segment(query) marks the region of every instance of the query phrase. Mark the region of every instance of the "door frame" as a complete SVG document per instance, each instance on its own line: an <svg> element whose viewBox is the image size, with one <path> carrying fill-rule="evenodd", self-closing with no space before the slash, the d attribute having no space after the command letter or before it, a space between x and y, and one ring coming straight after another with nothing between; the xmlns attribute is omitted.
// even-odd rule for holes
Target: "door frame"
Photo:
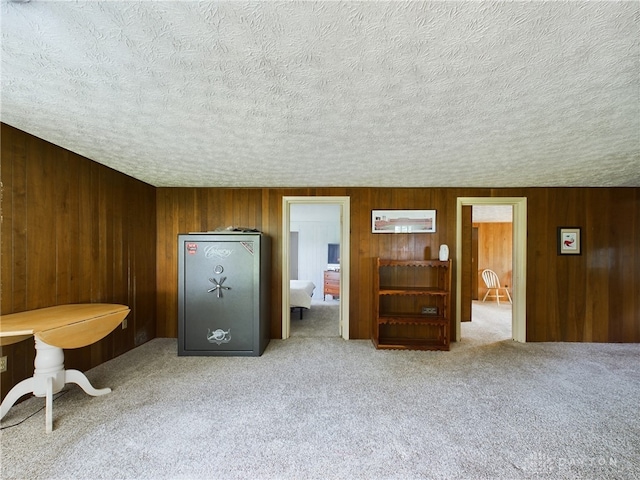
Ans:
<svg viewBox="0 0 640 480"><path fill-rule="evenodd" d="M513 340L524 343L526 339L526 269L527 247L527 197L457 197L456 229L456 330L455 335L456 341L460 341L461 335L462 276L462 207L477 205L512 205L513 223L513 273L512 284L513 288L512 323L512 334Z"/></svg>
<svg viewBox="0 0 640 480"><path fill-rule="evenodd" d="M290 263L289 259L290 239L290 208L292 204L328 204L340 206L340 303L339 309L340 313L340 335L344 340L349 340L349 302L350 252L350 197L346 196L283 196L282 203L282 256L282 339L287 339L290 335L291 316L290 307Z"/></svg>

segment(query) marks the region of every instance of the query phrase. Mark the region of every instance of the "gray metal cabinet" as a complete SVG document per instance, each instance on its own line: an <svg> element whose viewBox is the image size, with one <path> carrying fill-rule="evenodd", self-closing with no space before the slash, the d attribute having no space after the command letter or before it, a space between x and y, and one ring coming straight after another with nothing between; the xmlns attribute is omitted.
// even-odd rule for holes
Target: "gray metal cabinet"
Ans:
<svg viewBox="0 0 640 480"><path fill-rule="evenodd" d="M258 356L262 354L270 339L270 239L262 233L227 232L211 234L207 233L178 234L178 282L179 286L178 301L179 305L178 355Z"/></svg>

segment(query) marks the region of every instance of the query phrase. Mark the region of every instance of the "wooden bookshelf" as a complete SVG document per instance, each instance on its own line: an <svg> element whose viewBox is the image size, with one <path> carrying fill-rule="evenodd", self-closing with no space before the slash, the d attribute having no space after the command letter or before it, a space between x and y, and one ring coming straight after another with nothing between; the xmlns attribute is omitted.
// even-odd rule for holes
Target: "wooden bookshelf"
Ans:
<svg viewBox="0 0 640 480"><path fill-rule="evenodd" d="M451 291L451 261L423 260L389 260L376 258L374 286L374 321L373 344L379 349L446 350L450 349Z"/></svg>

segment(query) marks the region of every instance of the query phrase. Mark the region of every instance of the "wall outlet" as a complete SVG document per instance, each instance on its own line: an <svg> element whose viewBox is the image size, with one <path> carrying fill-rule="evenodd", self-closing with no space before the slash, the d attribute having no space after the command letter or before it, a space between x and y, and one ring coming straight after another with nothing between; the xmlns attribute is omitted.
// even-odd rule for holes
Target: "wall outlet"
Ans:
<svg viewBox="0 0 640 480"><path fill-rule="evenodd" d="M122 321L121 326L122 324L122 329L126 329L128 325L128 319L126 318Z"/></svg>
<svg viewBox="0 0 640 480"><path fill-rule="evenodd" d="M8 364L7 356L4 356L0 357L0 372L6 372L7 370L7 362Z"/></svg>
<svg viewBox="0 0 640 480"><path fill-rule="evenodd" d="M425 315L437 315L438 313L438 308L436 307L422 307L422 314Z"/></svg>

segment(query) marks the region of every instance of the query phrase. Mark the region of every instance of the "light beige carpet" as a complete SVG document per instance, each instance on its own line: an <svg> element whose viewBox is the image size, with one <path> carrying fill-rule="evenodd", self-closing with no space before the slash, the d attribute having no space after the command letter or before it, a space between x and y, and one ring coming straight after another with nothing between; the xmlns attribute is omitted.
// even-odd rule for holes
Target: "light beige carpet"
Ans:
<svg viewBox="0 0 640 480"><path fill-rule="evenodd" d="M177 357L176 339L155 339L86 373L96 387L112 386L112 394L92 398L73 385L54 402L54 433L44 434L43 399L33 398L13 407L2 422L2 479L521 479L640 479L640 366L640 344L610 344L516 343L501 334L480 341L478 335L489 335L477 317L450 352L378 351L366 340L345 341L337 337L293 337L287 340L272 340L262 357Z"/></svg>
<svg viewBox="0 0 640 480"><path fill-rule="evenodd" d="M321 300L312 300L312 304L310 310L304 310L302 319L300 319L298 313L292 313L291 320L290 336L295 337L304 337L308 338L317 337L339 337L339 306L340 304L338 300L329 299L325 301Z"/></svg>

